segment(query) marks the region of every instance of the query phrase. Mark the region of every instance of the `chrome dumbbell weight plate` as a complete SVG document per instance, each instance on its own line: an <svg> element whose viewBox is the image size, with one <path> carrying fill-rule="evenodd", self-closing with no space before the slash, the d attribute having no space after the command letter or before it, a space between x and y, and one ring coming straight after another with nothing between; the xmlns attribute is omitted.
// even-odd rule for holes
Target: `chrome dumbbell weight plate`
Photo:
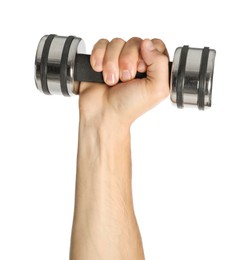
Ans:
<svg viewBox="0 0 249 260"><path fill-rule="evenodd" d="M214 68L215 54L216 54L215 50L206 47L202 49L198 48L190 48L187 46L176 48L174 56L172 68L171 73L171 78L170 82L171 86L171 99L174 104L175 102L180 109L185 105L195 105L199 107L199 109L204 109L204 107L211 107L213 72Z"/></svg>
<svg viewBox="0 0 249 260"><path fill-rule="evenodd" d="M85 46L84 42L81 38L70 36L72 37L67 37L52 35L46 35L42 37L38 45L35 61L35 79L36 85L39 90L45 94L56 94L68 96L76 95L79 83L78 81L74 79L74 69L76 54L83 53L85 52Z"/></svg>

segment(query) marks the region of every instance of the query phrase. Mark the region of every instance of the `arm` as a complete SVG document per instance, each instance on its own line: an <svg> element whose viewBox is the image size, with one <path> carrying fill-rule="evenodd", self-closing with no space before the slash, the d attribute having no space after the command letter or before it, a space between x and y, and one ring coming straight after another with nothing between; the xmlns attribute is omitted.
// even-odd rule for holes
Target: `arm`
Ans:
<svg viewBox="0 0 249 260"><path fill-rule="evenodd" d="M151 41L147 40L143 41L138 38L133 38L127 42L120 39L114 39L113 41L101 40L95 45L91 57L91 64L96 71L102 71L106 84L82 83L80 87L80 115L75 204L71 243L70 260L118 259L140 260L144 259L141 237L134 212L132 200L131 179L130 125L139 116L165 98L168 94L168 60L164 44L158 40ZM134 79L137 70L141 72L147 71L147 79ZM120 78L124 83L116 84Z"/></svg>
<svg viewBox="0 0 249 260"><path fill-rule="evenodd" d="M119 128L110 123L109 125L103 125L98 127L86 125L83 119L79 127L79 140L76 191L75 213L72 238L71 259L87 259L144 259L141 240L134 213L132 204L131 183L131 166L130 143L130 135L128 129L123 129L121 133Z"/></svg>

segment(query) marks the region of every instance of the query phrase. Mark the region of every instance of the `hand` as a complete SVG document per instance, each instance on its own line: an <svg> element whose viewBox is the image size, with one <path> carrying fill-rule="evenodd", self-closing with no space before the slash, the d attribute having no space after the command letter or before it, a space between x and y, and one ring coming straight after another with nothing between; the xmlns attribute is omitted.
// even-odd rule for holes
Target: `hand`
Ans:
<svg viewBox="0 0 249 260"><path fill-rule="evenodd" d="M144 40L134 37L126 42L119 38L115 38L110 42L105 39L99 40L94 46L91 56L91 65L95 71L103 73L105 84L93 83L80 83L80 116L86 120L100 123L106 120L112 123L117 122L130 126L134 120L164 99L169 95L168 55L167 50L163 42L158 39L148 40ZM147 78L141 79L134 79L137 72L147 72Z"/></svg>

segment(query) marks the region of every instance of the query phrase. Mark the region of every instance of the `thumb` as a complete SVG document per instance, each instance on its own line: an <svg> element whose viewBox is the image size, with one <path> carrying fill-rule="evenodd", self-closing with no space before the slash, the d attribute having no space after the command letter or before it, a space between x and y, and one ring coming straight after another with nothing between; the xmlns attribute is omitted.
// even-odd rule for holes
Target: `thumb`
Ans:
<svg viewBox="0 0 249 260"><path fill-rule="evenodd" d="M147 66L147 82L151 84L151 88L153 88L153 91L158 92L158 91L166 96L168 96L169 92L169 76L168 65L169 61L167 56L164 54L158 51L152 41L148 39L145 39L141 44L141 54L142 58Z"/></svg>

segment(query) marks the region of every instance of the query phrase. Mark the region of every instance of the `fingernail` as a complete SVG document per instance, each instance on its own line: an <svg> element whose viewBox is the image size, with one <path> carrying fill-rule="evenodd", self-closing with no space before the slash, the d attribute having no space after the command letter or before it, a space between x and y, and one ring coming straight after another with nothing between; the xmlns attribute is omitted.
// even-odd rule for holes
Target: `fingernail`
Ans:
<svg viewBox="0 0 249 260"><path fill-rule="evenodd" d="M114 85L116 82L116 78L114 73L109 73L106 75L105 82L109 85Z"/></svg>
<svg viewBox="0 0 249 260"><path fill-rule="evenodd" d="M141 72L147 71L146 70L146 65L144 61L142 60L140 60L138 64L138 71Z"/></svg>
<svg viewBox="0 0 249 260"><path fill-rule="evenodd" d="M123 81L127 81L131 79L131 72L130 74L129 70L124 70L122 71L121 80Z"/></svg>

